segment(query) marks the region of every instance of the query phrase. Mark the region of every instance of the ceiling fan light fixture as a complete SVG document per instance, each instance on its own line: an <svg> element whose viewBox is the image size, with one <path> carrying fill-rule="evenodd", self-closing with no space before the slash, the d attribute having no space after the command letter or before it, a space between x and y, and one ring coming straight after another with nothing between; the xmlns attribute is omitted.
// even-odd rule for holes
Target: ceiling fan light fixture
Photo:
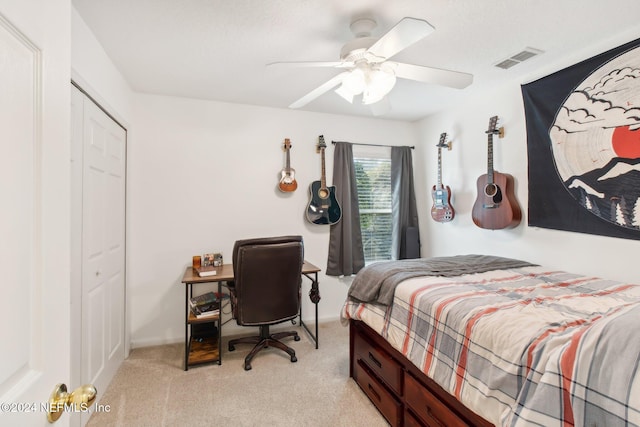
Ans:
<svg viewBox="0 0 640 427"><path fill-rule="evenodd" d="M353 103L354 94L342 83L335 91L335 93L336 93L348 102Z"/></svg>
<svg viewBox="0 0 640 427"><path fill-rule="evenodd" d="M366 89L367 81L367 77L361 67L359 67L352 70L342 83L346 90L350 91L354 96L362 93Z"/></svg>
<svg viewBox="0 0 640 427"><path fill-rule="evenodd" d="M380 66L376 66L372 67L367 76L367 85L363 95L363 104L373 104L383 99L393 88L396 82L396 76L392 69L383 64Z"/></svg>
<svg viewBox="0 0 640 427"><path fill-rule="evenodd" d="M361 94L366 88L367 77L361 66L350 71L348 75L343 79L341 85L334 91L348 102L353 103L353 98L357 95Z"/></svg>

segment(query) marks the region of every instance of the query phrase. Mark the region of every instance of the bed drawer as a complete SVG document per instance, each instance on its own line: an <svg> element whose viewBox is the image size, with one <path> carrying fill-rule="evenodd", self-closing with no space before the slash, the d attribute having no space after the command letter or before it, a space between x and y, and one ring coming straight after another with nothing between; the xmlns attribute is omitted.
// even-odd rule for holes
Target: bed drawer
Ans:
<svg viewBox="0 0 640 427"><path fill-rule="evenodd" d="M358 361L355 367L355 377L356 381L360 387L392 426L401 426L402 405L394 396L391 392L386 389L384 385L379 382L375 376L366 366L362 361Z"/></svg>
<svg viewBox="0 0 640 427"><path fill-rule="evenodd" d="M410 408L412 412L416 414L422 422L428 426L439 427L463 427L468 425L445 405L433 395L416 379L411 375L407 373L404 380L405 390L404 400Z"/></svg>
<svg viewBox="0 0 640 427"><path fill-rule="evenodd" d="M356 356L356 360L360 360L384 382L384 383L400 396L402 393L402 379L403 371L401 365L386 352L376 347L365 338L363 336L357 335L354 342L354 352Z"/></svg>

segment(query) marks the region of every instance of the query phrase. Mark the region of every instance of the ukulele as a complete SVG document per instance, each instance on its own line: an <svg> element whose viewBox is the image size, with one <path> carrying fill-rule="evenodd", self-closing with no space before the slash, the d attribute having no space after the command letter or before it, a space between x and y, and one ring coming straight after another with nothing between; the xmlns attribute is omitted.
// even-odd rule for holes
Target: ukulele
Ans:
<svg viewBox="0 0 640 427"><path fill-rule="evenodd" d="M325 173L325 151L326 145L322 134L319 138L318 148L321 154L321 180L312 182L309 188L310 192L310 200L307 208L306 215L307 220L314 224L336 224L341 218L341 209L335 197L335 186L327 187Z"/></svg>
<svg viewBox="0 0 640 427"><path fill-rule="evenodd" d="M487 174L481 175L477 180L477 197L472 210L473 222L479 227L491 230L516 227L521 219L521 211L514 194L514 180L512 176L495 171L493 167L493 135L498 134L501 138L504 134L504 128L496 129L498 116L490 117L488 131L488 165Z"/></svg>
<svg viewBox="0 0 640 427"><path fill-rule="evenodd" d="M434 220L438 222L449 222L454 218L455 212L450 202L451 194L450 186L443 186L442 181L441 154L441 149L446 147L451 151L451 142L446 142L447 133L441 133L440 140L437 145L438 149L438 174L437 185L432 186L432 193L433 205L431 211L431 215Z"/></svg>
<svg viewBox="0 0 640 427"><path fill-rule="evenodd" d="M295 169L290 167L290 149L291 147L290 140L287 138L284 143L284 149L286 153L286 166L281 172L281 177L279 182L278 187L282 192L294 192L297 188L297 183L295 179Z"/></svg>

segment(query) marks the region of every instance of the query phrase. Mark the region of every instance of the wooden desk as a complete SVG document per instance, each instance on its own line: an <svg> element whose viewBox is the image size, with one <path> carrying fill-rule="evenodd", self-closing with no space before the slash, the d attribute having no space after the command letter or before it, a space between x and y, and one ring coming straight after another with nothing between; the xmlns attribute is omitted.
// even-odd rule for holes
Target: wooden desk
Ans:
<svg viewBox="0 0 640 427"><path fill-rule="evenodd" d="M221 331L222 327L221 314L203 319L196 319L191 310L189 304L189 300L193 295L193 285L200 283L217 283L217 293L221 294L222 283L233 279L233 270L231 265L223 265L218 270L216 275L210 276L200 277L192 267L187 267L183 276L182 281L185 285L185 349L184 370L187 371L190 366L205 363L216 362L220 365L222 361L221 338ZM196 340L193 336L193 326L198 325L209 324L213 322L218 330L214 337L208 337L202 340Z"/></svg>
<svg viewBox="0 0 640 427"><path fill-rule="evenodd" d="M188 366L202 363L213 362L222 363L221 348L222 324L220 316L199 320L195 319L189 308L189 300L192 296L193 284L204 283L217 283L219 294L223 282L234 281L233 264L225 264L217 268L217 275L200 277L192 267L187 267L181 281L185 285L185 360L184 371L188 370ZM315 348L319 349L318 334L318 305L320 298L318 276L320 268L305 260L302 267L302 275L311 281L309 296L315 307L315 334L311 332L302 319L302 306L299 315L300 325L304 328L315 343ZM202 323L213 323L217 323L218 331L217 342L192 343L190 329L191 325Z"/></svg>

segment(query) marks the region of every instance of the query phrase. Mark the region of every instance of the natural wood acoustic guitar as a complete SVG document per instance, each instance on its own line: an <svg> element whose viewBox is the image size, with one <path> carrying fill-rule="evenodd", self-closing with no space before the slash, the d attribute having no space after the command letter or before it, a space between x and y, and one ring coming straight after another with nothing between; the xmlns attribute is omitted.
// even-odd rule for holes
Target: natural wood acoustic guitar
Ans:
<svg viewBox="0 0 640 427"><path fill-rule="evenodd" d="M325 151L326 145L322 134L319 138L318 148L321 154L321 180L312 182L310 186L310 199L306 213L307 220L312 223L321 225L328 224L336 224L341 218L341 209L335 195L335 186L326 186L325 165Z"/></svg>
<svg viewBox="0 0 640 427"><path fill-rule="evenodd" d="M294 192L297 188L297 183L295 179L295 169L291 168L290 163L290 154L291 144L289 139L287 138L284 143L284 149L286 153L286 164L285 168L281 172L281 176L278 187L282 192Z"/></svg>
<svg viewBox="0 0 640 427"><path fill-rule="evenodd" d="M503 128L497 129L498 116L494 116L490 118L488 130L488 164L487 173L477 178L477 197L472 210L472 220L479 227L492 230L516 227L521 219L521 211L514 194L514 180L512 176L495 171L493 165L493 134L503 135Z"/></svg>
<svg viewBox="0 0 640 427"><path fill-rule="evenodd" d="M432 194L433 204L431 210L431 215L434 220L438 222L448 222L454 219L455 213L453 206L451 204L451 191L449 186L444 186L442 183L442 169L441 152L442 148L446 148L451 149L451 142L446 143L447 133L442 133L438 145L438 167L437 184L432 187Z"/></svg>

